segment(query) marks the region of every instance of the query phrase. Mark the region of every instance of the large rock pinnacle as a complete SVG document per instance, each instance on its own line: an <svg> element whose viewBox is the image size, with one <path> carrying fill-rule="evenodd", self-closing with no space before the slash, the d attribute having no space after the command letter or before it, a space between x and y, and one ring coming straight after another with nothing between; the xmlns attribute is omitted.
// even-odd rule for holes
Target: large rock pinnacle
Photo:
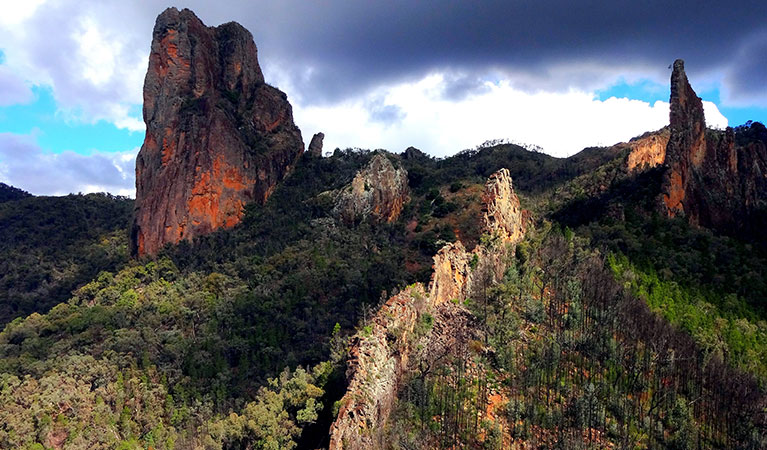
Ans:
<svg viewBox="0 0 767 450"><path fill-rule="evenodd" d="M706 129L703 105L688 81L682 60L676 60L671 78L670 113L670 134L665 154L665 172L662 191L661 208L671 217L683 214L690 223L715 229L731 234L748 227L750 217L762 214L767 206L767 151L763 142L755 141L742 146L736 145L734 132L730 127L726 131Z"/></svg>
<svg viewBox="0 0 767 450"><path fill-rule="evenodd" d="M175 243L237 224L242 217L244 205L250 202L264 203L277 183L284 178L303 150L303 143L300 132L293 122L291 107L284 93L266 84L257 60L257 49L251 34L239 24L232 22L216 27L206 27L190 10L170 8L158 16L154 29L148 70L144 86L144 119L147 128L145 140L136 161L136 213L132 232L133 252L140 255L156 253L165 243Z"/></svg>
<svg viewBox="0 0 767 450"><path fill-rule="evenodd" d="M700 167L705 157L706 147L706 127L702 102L690 85L684 70L684 61L679 59L674 62L671 80L670 111L670 138L667 148L666 160L675 162L671 173L664 186L664 196L663 200L670 216L674 216L685 210L684 206L686 194L686 188L692 175L692 166Z"/></svg>

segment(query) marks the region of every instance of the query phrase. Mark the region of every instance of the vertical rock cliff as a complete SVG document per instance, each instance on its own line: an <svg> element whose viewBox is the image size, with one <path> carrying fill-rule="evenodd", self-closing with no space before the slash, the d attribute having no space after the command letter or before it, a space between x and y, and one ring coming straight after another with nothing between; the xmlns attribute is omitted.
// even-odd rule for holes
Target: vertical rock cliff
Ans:
<svg viewBox="0 0 767 450"><path fill-rule="evenodd" d="M314 134L312 138L308 147L308 154L312 156L317 158L322 157L323 143L324 137L324 133L320 132L315 134Z"/></svg>
<svg viewBox="0 0 767 450"><path fill-rule="evenodd" d="M145 139L136 161L136 210L132 233L133 253L140 255L156 253L165 243L175 243L237 224L242 217L244 205L250 202L264 203L280 180L285 177L304 149L300 131L293 122L292 109L284 93L266 84L257 59L257 49L251 34L239 24L232 22L216 27L206 27L190 10L170 8L158 16L154 29L148 70L144 85L144 119L147 129Z"/></svg>
<svg viewBox="0 0 767 450"><path fill-rule="evenodd" d="M706 129L702 102L690 85L684 70L684 62L678 59L674 64L671 82L670 135L666 150L664 163L666 167L662 189L661 208L670 217L682 214L693 224L712 228L729 233L735 233L746 226L750 217L758 211L763 211L767 202L767 151L763 142L754 142L744 146L736 146L733 129L729 128L724 131Z"/></svg>

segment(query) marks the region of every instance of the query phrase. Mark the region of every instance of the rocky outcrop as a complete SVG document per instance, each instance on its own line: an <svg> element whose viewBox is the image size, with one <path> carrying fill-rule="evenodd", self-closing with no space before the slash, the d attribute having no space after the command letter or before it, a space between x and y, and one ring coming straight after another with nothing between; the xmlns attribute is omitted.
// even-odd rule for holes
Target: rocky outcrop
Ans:
<svg viewBox="0 0 767 450"><path fill-rule="evenodd" d="M504 275L505 265L513 245L523 237L529 213L519 209L519 201L513 190L510 176L505 168L488 178L483 197L483 216L477 218L485 223L485 232L492 236L490 241L468 253L461 242L451 243L442 248L434 258L434 269L428 295L422 285L416 284L388 300L375 316L371 324L356 335L352 343L347 377L350 381L346 394L341 400L339 413L331 428L330 449L362 449L383 448L379 432L391 412L400 382L412 357L427 360L465 346L472 336L467 323L471 321L471 315L459 305L448 300L463 300L469 296L483 295L483 291ZM426 334L418 327L419 321L427 312L433 319L432 329Z"/></svg>
<svg viewBox="0 0 767 450"><path fill-rule="evenodd" d="M657 132L652 133L630 141L627 145L629 151L625 163L627 171L631 173L662 165L665 160L666 154L666 149L669 141L670 133L669 128L665 128Z"/></svg>
<svg viewBox="0 0 767 450"><path fill-rule="evenodd" d="M285 177L303 150L302 134L293 122L292 109L284 93L266 84L257 60L257 49L251 34L239 24L232 22L216 27L206 27L190 10L169 8L158 17L154 29L148 70L144 85L144 119L147 129L145 139L136 161L136 209L132 235L134 253L141 255L154 253L166 243L175 243L237 224L242 217L244 205L250 202L264 203L279 181Z"/></svg>
<svg viewBox="0 0 767 450"><path fill-rule="evenodd" d="M398 218L404 205L409 199L409 192L407 171L401 167L395 168L389 159L381 153L374 155L368 164L356 174L351 183L335 193L336 197L332 213L346 224L354 224L367 219L375 223L392 222Z"/></svg>
<svg viewBox="0 0 767 450"><path fill-rule="evenodd" d="M438 305L450 300L460 300L466 298L468 291L472 267L476 262L472 260L472 254L467 252L461 241L444 245L434 257L432 279L430 285L430 300L433 304Z"/></svg>
<svg viewBox="0 0 767 450"><path fill-rule="evenodd" d="M312 138L307 150L307 152L310 156L320 158L318 157L322 157L323 143L324 137L324 133L320 132L315 134Z"/></svg>
<svg viewBox="0 0 767 450"><path fill-rule="evenodd" d="M512 242L518 242L524 234L524 224L522 220L522 212L518 198L514 192L511 177L507 168L502 168L490 176L486 183L485 189L482 198L484 227L489 234L498 235L503 241Z"/></svg>
<svg viewBox="0 0 767 450"><path fill-rule="evenodd" d="M503 262L507 250L505 244L515 244L522 239L530 219L529 212L521 209L518 197L514 192L511 178L507 169L503 168L491 175L487 180L482 198L482 219L484 232L494 238L496 244L491 246L478 246L469 253L460 242L451 243L443 247L434 257L432 280L430 284L430 301L437 306L449 300L471 297L478 286L493 282L501 277L504 271Z"/></svg>
<svg viewBox="0 0 767 450"><path fill-rule="evenodd" d="M754 142L742 147L736 145L733 129L729 128L724 131L706 129L702 102L690 85L684 70L684 61L676 60L671 80L670 138L666 149L664 178L660 206L669 217L684 215L690 223L716 229L723 232L734 233L747 226L751 216L765 209L767 202L767 151L763 142Z"/></svg>
<svg viewBox="0 0 767 450"><path fill-rule="evenodd" d="M403 159L408 160L422 160L427 159L430 157L419 149L411 146L406 149L402 154Z"/></svg>
<svg viewBox="0 0 767 450"><path fill-rule="evenodd" d="M346 395L341 399L338 416L331 429L330 449L351 449L378 448L376 428L385 421L391 411L397 392L397 384L408 364L408 360L413 348L413 333L419 317L426 309L426 294L422 285L416 284L389 299L382 307L368 326L367 331L357 335L352 342L346 377L350 380Z"/></svg>

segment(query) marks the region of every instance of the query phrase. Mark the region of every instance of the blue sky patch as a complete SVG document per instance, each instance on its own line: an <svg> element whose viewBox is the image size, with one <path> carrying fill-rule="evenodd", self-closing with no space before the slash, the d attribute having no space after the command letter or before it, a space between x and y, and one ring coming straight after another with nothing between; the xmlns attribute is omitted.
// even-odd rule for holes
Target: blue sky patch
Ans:
<svg viewBox="0 0 767 450"><path fill-rule="evenodd" d="M624 79L616 84L605 89L596 91L599 100L604 101L612 97L621 98L626 98L648 102L652 105L659 100L668 102L669 96L668 87L648 80L644 80L631 84L627 83Z"/></svg>
<svg viewBox="0 0 767 450"><path fill-rule="evenodd" d="M144 137L144 131L130 131L118 128L113 124L103 120L93 124L68 120L59 113L51 88L34 86L32 89L36 99L29 104L0 107L0 132L8 132L18 134L32 134L36 136L38 144L46 151L58 153L68 150L81 154L88 154L95 150L109 152L129 150L140 146ZM136 106L135 114L139 117L141 108Z"/></svg>
<svg viewBox="0 0 767 450"><path fill-rule="evenodd" d="M622 80L606 89L597 91L598 100L603 101L612 97L639 100L654 104L657 100L669 102L669 89L667 85L662 85L648 80L644 80L631 84ZM749 120L763 122L767 121L767 108L751 107L728 107L722 105L719 89L713 89L699 92L697 93L703 100L715 103L721 112L728 120L729 125L734 127L743 124Z"/></svg>

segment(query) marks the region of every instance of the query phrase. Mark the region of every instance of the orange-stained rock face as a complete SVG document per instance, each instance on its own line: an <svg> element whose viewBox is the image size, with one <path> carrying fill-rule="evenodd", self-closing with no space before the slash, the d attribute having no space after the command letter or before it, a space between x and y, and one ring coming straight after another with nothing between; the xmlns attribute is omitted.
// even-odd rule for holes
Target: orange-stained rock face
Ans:
<svg viewBox="0 0 767 450"><path fill-rule="evenodd" d="M668 186L667 191L663 195L663 201L667 209L669 217L675 217L678 213L683 211L683 201L685 197L685 187L682 180L681 174L677 171L671 170L668 175Z"/></svg>
<svg viewBox="0 0 767 450"><path fill-rule="evenodd" d="M666 149L668 144L670 133L668 129L664 128L663 130L632 141L628 143L630 151L626 159L626 167L629 172L635 172L645 168L651 168L663 164L666 154Z"/></svg>
<svg viewBox="0 0 767 450"><path fill-rule="evenodd" d="M258 62L256 47L249 32L234 22L215 27L206 27L191 11L169 8L157 18L144 88L144 117L147 127L145 140L136 162L136 211L132 233L133 251L139 255L156 253L163 245L205 234L217 229L235 226L242 218L244 206L251 201L265 202L278 182L286 175L304 149L301 134L293 122L292 111L284 93L265 84Z"/></svg>

